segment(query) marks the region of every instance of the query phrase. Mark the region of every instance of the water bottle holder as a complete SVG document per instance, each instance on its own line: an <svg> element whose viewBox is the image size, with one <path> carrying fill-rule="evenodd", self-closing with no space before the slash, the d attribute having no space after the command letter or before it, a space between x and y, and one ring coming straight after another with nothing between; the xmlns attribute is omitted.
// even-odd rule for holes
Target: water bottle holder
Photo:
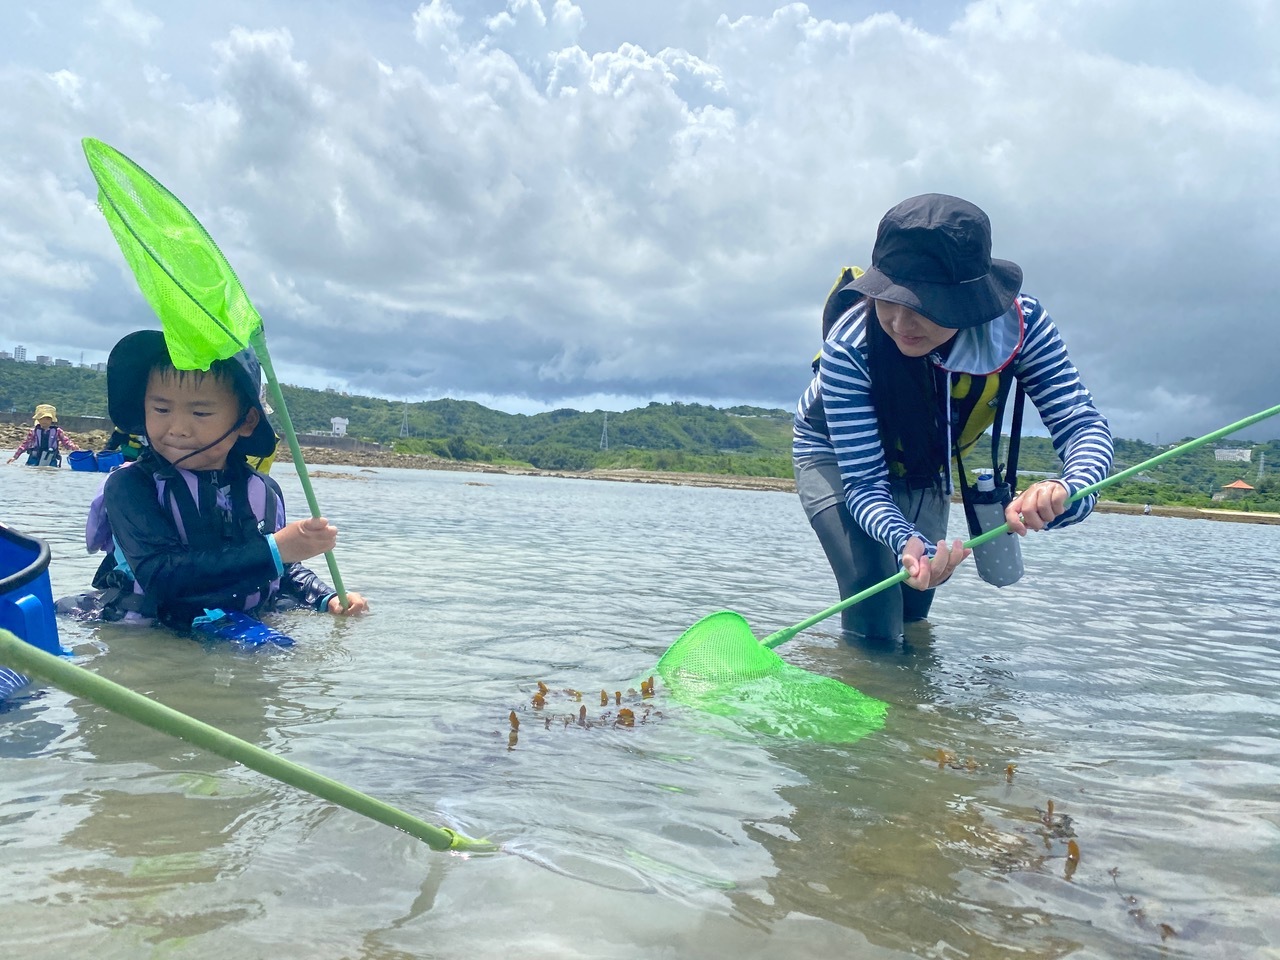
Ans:
<svg viewBox="0 0 1280 960"><path fill-rule="evenodd" d="M998 587L1010 585L1023 577L1023 567L1019 540L1012 532L995 538L974 548L974 561L981 579ZM991 491L970 491L973 496L972 507L980 528L976 533L984 533L1005 523L1004 509L1013 499L1012 493L1007 484L1001 484Z"/></svg>

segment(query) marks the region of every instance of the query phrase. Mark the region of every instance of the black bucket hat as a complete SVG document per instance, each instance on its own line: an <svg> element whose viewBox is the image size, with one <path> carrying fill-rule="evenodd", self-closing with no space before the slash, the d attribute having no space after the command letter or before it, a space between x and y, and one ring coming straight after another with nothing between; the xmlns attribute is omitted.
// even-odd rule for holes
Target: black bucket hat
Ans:
<svg viewBox="0 0 1280 960"><path fill-rule="evenodd" d="M1021 288L1022 270L1015 262L991 259L991 231L989 219L979 207L961 198L940 194L926 194L905 200L888 211L879 223L870 269L848 287L875 299L903 305L945 328L960 329L981 325L1006 313Z"/></svg>
<svg viewBox="0 0 1280 960"><path fill-rule="evenodd" d="M163 332L155 330L140 330L122 337L112 349L107 364L108 413L116 427L128 433L144 437L146 431L144 398L150 371L160 363L171 363ZM259 411L259 421L252 434L238 439L233 449L247 456L264 457L275 451L278 441L261 402L261 366L252 348L245 348L230 358L230 368L238 395L252 399L250 404Z"/></svg>

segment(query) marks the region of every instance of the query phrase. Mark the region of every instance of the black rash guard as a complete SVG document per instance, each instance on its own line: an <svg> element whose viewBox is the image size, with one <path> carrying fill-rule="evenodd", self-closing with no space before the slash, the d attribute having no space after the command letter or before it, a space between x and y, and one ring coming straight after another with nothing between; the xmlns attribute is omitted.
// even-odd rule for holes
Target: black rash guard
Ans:
<svg viewBox="0 0 1280 960"><path fill-rule="evenodd" d="M300 563L284 564L277 592L270 589L277 576L277 565L266 535L284 524L283 499L275 482L250 470L243 462L231 463L222 471L197 471L196 513L182 509L181 495L187 494L186 483L171 466L147 450L137 464L112 472L104 488L104 504L114 540L134 576L119 568L114 553L107 554L92 583L98 589L122 588L135 579L143 591L144 615L154 616L169 626L185 629L208 608L239 610L254 615L274 609L282 597L321 611L334 591L312 571ZM249 507L248 485L253 476L262 476L269 497L278 497L279 517L267 532ZM169 504L160 502L158 478L173 487L189 543L180 535ZM263 598L249 610L244 603L257 591ZM120 591L121 604L136 594ZM223 506L218 506L219 488L223 488ZM231 510L226 509L228 487Z"/></svg>

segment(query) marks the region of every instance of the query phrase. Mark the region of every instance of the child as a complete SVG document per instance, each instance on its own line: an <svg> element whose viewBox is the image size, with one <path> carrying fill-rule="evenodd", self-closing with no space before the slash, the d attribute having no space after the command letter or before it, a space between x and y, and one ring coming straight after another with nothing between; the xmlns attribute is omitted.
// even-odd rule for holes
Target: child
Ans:
<svg viewBox="0 0 1280 960"><path fill-rule="evenodd" d="M114 346L108 361L108 403L111 420L123 431L148 438L138 459L109 474L91 508L85 536L88 549L108 552L92 583L101 593L79 597L71 614L111 620L155 619L182 630L212 607L251 615L301 604L334 614L361 613L369 608L363 596L350 592L345 610L331 588L300 562L333 549L338 531L321 517L285 523L283 498L276 482L246 466L246 457L264 457L275 450L276 438L260 404L260 365L251 348L213 364L208 372L175 370L161 332L146 330L127 335Z"/></svg>
<svg viewBox="0 0 1280 960"><path fill-rule="evenodd" d="M117 427L113 427L112 433L103 448L103 452L119 451L126 462L132 462L138 458L145 443L145 438L121 430Z"/></svg>
<svg viewBox="0 0 1280 960"><path fill-rule="evenodd" d="M43 466L60 467L62 459L60 448L64 446L73 452L80 449L61 428L56 425L57 418L56 407L48 404L39 404L35 409L33 421L35 425L7 463L12 463L25 451L29 451L27 466Z"/></svg>

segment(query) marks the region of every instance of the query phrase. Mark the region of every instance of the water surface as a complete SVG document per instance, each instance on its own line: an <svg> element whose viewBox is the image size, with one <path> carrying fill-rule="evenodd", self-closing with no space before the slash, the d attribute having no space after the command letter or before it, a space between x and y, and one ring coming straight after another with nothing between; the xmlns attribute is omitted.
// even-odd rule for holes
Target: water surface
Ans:
<svg viewBox="0 0 1280 960"><path fill-rule="evenodd" d="M353 622L296 612L274 622L300 642L293 649L257 655L207 648L163 632L61 623L62 638L85 667L429 820L503 843L503 854L442 855L403 835L47 687L0 714L0 919L15 957L532 957L1280 957L1280 709L1275 558L1280 556L1280 527L1132 516L1095 516L1079 528L1026 540L1027 578L1000 591L963 569L905 651L878 654L844 647L827 622L779 648L790 662L841 680L892 704L884 730L850 745L772 738L676 703L659 688L647 721L632 729L562 722L581 707L561 690L586 691L590 720L603 715L598 691L626 690L696 618L724 607L743 613L761 637L833 604L836 588L793 495L462 473L328 467L314 483L323 509L342 529L338 558L346 585L369 596L375 613ZM51 542L56 596L85 588L97 563L82 550L83 515L99 476L13 467L0 471L0 521ZM295 512L304 504L295 476L283 465L275 471ZM542 712L530 705L540 680L552 689ZM507 715L523 718L514 744Z"/></svg>

